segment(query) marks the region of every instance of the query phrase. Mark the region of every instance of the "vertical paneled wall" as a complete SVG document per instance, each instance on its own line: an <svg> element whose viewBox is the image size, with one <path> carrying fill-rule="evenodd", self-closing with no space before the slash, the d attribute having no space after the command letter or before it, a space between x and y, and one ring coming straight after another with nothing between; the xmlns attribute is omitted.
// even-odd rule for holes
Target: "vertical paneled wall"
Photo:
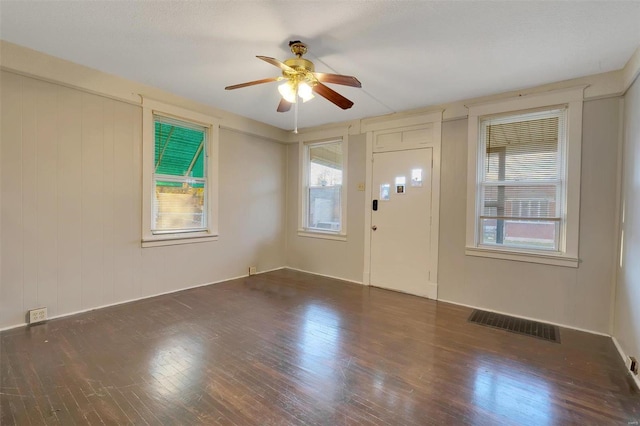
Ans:
<svg viewBox="0 0 640 426"><path fill-rule="evenodd" d="M136 237L140 232L140 202L141 108L135 106L60 86L4 72L2 76L2 285L1 289L2 327L22 323L27 309L46 305L51 316L112 303L138 296L139 276L135 273L138 245Z"/></svg>
<svg viewBox="0 0 640 426"><path fill-rule="evenodd" d="M1 124L0 170L1 200L0 233L1 237L0 328L24 323L27 309L48 306L50 317L244 275L250 263L263 270L284 266L284 198L286 153L283 145L228 131L220 131L220 241L214 242L141 249L141 107L7 72L1 72ZM250 218L259 215L263 220L246 223L238 212ZM263 191L270 196L263 199L255 196Z"/></svg>

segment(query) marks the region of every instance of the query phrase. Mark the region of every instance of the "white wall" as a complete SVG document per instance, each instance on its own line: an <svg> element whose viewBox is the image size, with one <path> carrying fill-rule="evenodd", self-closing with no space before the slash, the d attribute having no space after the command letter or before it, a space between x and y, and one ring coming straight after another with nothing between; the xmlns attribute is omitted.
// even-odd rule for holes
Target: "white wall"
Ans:
<svg viewBox="0 0 640 426"><path fill-rule="evenodd" d="M348 146L347 219L347 241L339 241L324 239L298 236L297 231L300 200L298 191L299 173L299 157L298 144L289 145L287 152L288 161L287 230L287 266L302 270L358 282L362 282L364 255L364 198L365 192L356 190L358 183L365 181L365 163L366 141L365 134L354 136L349 136Z"/></svg>
<svg viewBox="0 0 640 426"><path fill-rule="evenodd" d="M578 269L511 261L465 256L466 163L467 153L467 119L443 122L442 151L439 287L440 299L542 320L603 333L609 332L611 286L615 237L616 176L619 116L619 102L617 98L584 102L579 256L581 261Z"/></svg>
<svg viewBox="0 0 640 426"><path fill-rule="evenodd" d="M621 262L618 266L617 276L614 330L614 336L626 354L640 359L640 83L637 79L625 95L624 106L624 136L622 178L622 211L621 232L623 243Z"/></svg>
<svg viewBox="0 0 640 426"><path fill-rule="evenodd" d="M439 299L542 320L603 333L609 333L615 234L616 178L619 120L619 97L584 102L580 236L579 252L581 260L579 268L560 267L511 261L465 256L467 137L467 119L443 122L442 136L440 227L438 294ZM348 243L300 237L296 235L298 200L298 149L296 144L288 147L287 265L308 271L362 282L363 239L364 192L353 192L358 180L364 181L365 159L365 135L350 136L349 169L349 239Z"/></svg>
<svg viewBox="0 0 640 426"><path fill-rule="evenodd" d="M0 160L1 210L0 328L24 323L27 309L47 305L50 317L244 275L249 265L256 265L260 271L284 266L284 239L286 146L223 128L220 132L220 236L219 241L141 249L141 107L3 71L0 78L1 128Z"/></svg>
<svg viewBox="0 0 640 426"><path fill-rule="evenodd" d="M160 91L2 42L2 66L22 72L37 73L83 90L77 90L3 71L1 75L0 214L0 328L23 323L26 309L46 305L53 316L246 274L247 265L256 265L262 270L286 266L360 282L363 277L365 193L357 190L357 184L365 180L365 134L349 135L348 240L344 242L301 237L297 236L298 194L298 144L284 146L247 133L263 135L270 140L286 140L286 132L178 98ZM576 269L464 256L466 177L466 119L443 122L439 290L442 299L602 332L609 332L611 281L615 246L616 158L619 114L617 98L587 101L584 108L580 256L584 262ZM140 249L141 191L140 107L138 93L221 117L224 127L220 133L220 240L215 242ZM627 93L627 131L624 180L627 209L625 266L619 274L615 334L630 353L638 355L638 318L631 307L639 303L637 258L640 247L633 221L639 217L637 163L640 150L638 140L638 83ZM615 74L597 78L589 88L604 88L600 95L615 91L620 84ZM464 102L445 108L445 118L450 111L464 111ZM128 103L97 96L94 92L110 94Z"/></svg>

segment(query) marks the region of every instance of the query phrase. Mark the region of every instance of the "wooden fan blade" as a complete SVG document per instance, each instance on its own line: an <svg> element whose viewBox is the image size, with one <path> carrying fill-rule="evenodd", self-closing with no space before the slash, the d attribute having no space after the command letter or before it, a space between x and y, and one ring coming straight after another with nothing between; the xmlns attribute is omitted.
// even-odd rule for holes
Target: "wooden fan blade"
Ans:
<svg viewBox="0 0 640 426"><path fill-rule="evenodd" d="M313 88L313 91L319 95L325 98L339 107L346 110L353 106L353 102L326 86L321 83L317 83Z"/></svg>
<svg viewBox="0 0 640 426"><path fill-rule="evenodd" d="M283 71L290 73L297 73L297 71L280 61L274 58L263 56L255 56L258 58L277 67L278 67Z"/></svg>
<svg viewBox="0 0 640 426"><path fill-rule="evenodd" d="M225 87L225 90L231 90L260 84L277 81L279 80L279 77L275 77L273 78L269 78L253 81L235 85Z"/></svg>
<svg viewBox="0 0 640 426"><path fill-rule="evenodd" d="M360 82L356 77L343 75L324 73L314 73L315 77L321 82L326 83L330 83L344 85L354 87L361 88L362 86Z"/></svg>
<svg viewBox="0 0 640 426"><path fill-rule="evenodd" d="M278 106L277 111L278 112L285 112L289 111L292 105L293 104L289 102L282 98Z"/></svg>

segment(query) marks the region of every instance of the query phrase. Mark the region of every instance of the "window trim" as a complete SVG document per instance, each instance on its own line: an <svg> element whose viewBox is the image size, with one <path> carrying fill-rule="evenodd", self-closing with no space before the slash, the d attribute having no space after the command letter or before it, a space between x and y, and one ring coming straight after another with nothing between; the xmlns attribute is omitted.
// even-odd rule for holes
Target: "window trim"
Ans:
<svg viewBox="0 0 640 426"><path fill-rule="evenodd" d="M219 217L218 198L218 162L219 122L216 118L200 113L150 99L144 98L142 104L143 108L142 115L143 156L142 221L142 247L150 247L216 241L218 237L218 221ZM207 150L208 154L206 175L207 179L207 203L206 207L207 219L207 229L198 231L182 231L153 233L151 229L152 217L152 208L154 185L154 164L155 136L154 115L162 116L192 123L205 127L207 134Z"/></svg>
<svg viewBox="0 0 640 426"><path fill-rule="evenodd" d="M347 241L347 205L348 171L348 133L347 129L332 129L301 135L299 139L299 158L300 172L298 196L298 228L297 232L298 236L316 238L339 241ZM340 195L341 205L341 227L340 231L324 231L306 227L307 219L308 203L309 171L308 152L310 146L330 143L332 142L341 142L342 156L342 182Z"/></svg>
<svg viewBox="0 0 640 426"><path fill-rule="evenodd" d="M582 112L585 87L575 87L567 89L523 96L468 106L469 110L468 123L467 203L466 244L465 251L466 255L570 267L578 267L579 262L578 253L581 161L582 127ZM565 156L566 178L564 202L565 204L563 233L560 237L560 251L556 252L539 251L508 247L489 247L480 245L478 239L478 186L480 182L479 166L480 124L482 118L493 115L518 114L526 113L538 109L551 109L559 106L566 106L566 135Z"/></svg>

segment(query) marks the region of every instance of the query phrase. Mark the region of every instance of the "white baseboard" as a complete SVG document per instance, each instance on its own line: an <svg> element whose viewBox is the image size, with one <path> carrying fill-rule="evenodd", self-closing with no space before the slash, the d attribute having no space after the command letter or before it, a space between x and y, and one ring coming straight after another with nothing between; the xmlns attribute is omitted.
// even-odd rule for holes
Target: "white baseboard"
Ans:
<svg viewBox="0 0 640 426"><path fill-rule="evenodd" d="M244 278L250 276L247 274L238 276L201 284L154 294L112 303L66 313L52 316L46 320L51 320L70 316L109 307L142 300L187 290L206 286L216 284L241 278ZM27 326L29 324L25 322L0 328L0 331L10 330L15 328ZM272 269L259 272L255 275L286 268L284 267L279 267Z"/></svg>
<svg viewBox="0 0 640 426"><path fill-rule="evenodd" d="M389 290L417 296L421 297L425 297L429 299L437 300L437 283L429 282L426 288L421 288L409 289L405 291L394 289L388 289ZM301 272L333 279L335 279L353 283L367 286L370 285L359 281L347 279L340 277L317 273L297 268L287 266L284 268ZM365 279L369 278L367 273L363 275ZM386 289L382 287L377 287L380 288Z"/></svg>
<svg viewBox="0 0 640 426"><path fill-rule="evenodd" d="M288 269L296 271L324 277L339 280L353 283L357 284L364 285L363 282L344 278L340 277L334 276L308 271L301 269L288 266L287 266L282 269Z"/></svg>
<svg viewBox="0 0 640 426"><path fill-rule="evenodd" d="M621 347L616 338L606 333L590 330L568 325L552 322L545 320L507 313L490 309L442 299L438 302L443 302L475 309L481 309L487 311L511 316L524 319L542 322L574 330L611 338L616 348L624 363L627 373L631 376L640 391L640 376L635 375L629 370L630 366L630 360Z"/></svg>
<svg viewBox="0 0 640 426"><path fill-rule="evenodd" d="M438 284L433 282L429 282L428 284L427 297L430 299L437 300L438 298Z"/></svg>
<svg viewBox="0 0 640 426"><path fill-rule="evenodd" d="M262 274L279 270L285 269L288 267L282 266L280 267L278 267L262 271L257 272L255 275L257 275Z"/></svg>
<svg viewBox="0 0 640 426"><path fill-rule="evenodd" d="M462 306L474 309L478 309L486 311L510 316L518 318L540 322L558 326L561 327L589 333L602 336L611 337L609 334L592 330L582 328L555 322L550 321L543 319L536 318L524 316L507 312L500 311L488 308L470 305L462 303L452 301L444 299L439 299L440 302L450 303L455 305Z"/></svg>
<svg viewBox="0 0 640 426"><path fill-rule="evenodd" d="M633 374L630 370L630 359L628 355L624 351L619 343L615 337L612 337L613 342L625 365L625 368L634 381L638 389L640 390L640 376Z"/></svg>
<svg viewBox="0 0 640 426"><path fill-rule="evenodd" d="M392 288L380 287L373 285L371 286L383 289L426 298L434 300L437 300L437 296L438 288L437 283L429 282L428 281L427 286L422 285L402 288Z"/></svg>

